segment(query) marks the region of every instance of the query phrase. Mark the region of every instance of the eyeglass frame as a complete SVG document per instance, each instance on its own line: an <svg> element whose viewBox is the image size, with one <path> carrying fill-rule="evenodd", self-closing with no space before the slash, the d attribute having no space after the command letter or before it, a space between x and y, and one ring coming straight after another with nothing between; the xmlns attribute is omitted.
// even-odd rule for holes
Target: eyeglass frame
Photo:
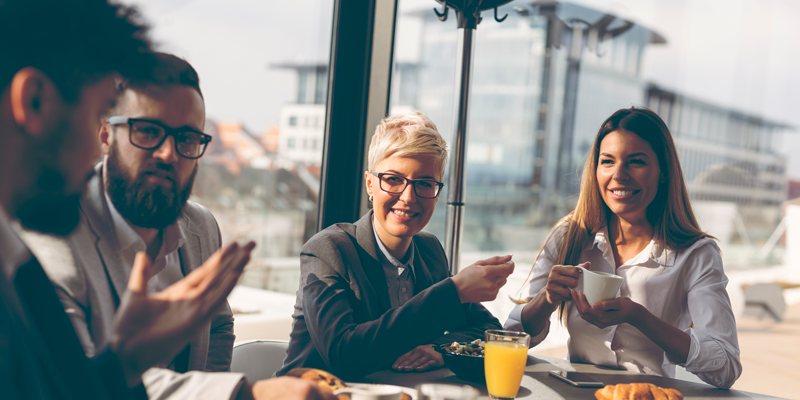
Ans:
<svg viewBox="0 0 800 400"><path fill-rule="evenodd" d="M386 172L380 173L373 171L369 171L369 173L379 178L379 188L384 192L397 195L397 194L401 194L405 191L409 184L412 184L413 189L415 195L421 198L426 199L434 199L438 198L442 191L445 185L444 183L431 179L410 179L402 176L395 173L390 173ZM399 177L405 179L406 183L402 190L398 192L391 192L383 188L381 184L382 182L382 177L385 175L389 175ZM438 189L434 197L427 197L419 195L417 192L416 182L433 182L438 185Z"/></svg>
<svg viewBox="0 0 800 400"><path fill-rule="evenodd" d="M173 136L175 145L175 151L182 157L195 160L202 157L213 137L200 131L194 129L190 127L172 128L157 120L135 118L131 118L123 116L111 116L106 121L111 125L118 125L127 124L129 128L129 140L132 145L143 150L155 150L162 146L168 136ZM145 147L134 143L131 133L135 122L144 122L156 125L164 129L165 134L155 147ZM183 154L178 148L177 133L190 132L201 135L201 143L203 146L201 153L195 157L189 157Z"/></svg>

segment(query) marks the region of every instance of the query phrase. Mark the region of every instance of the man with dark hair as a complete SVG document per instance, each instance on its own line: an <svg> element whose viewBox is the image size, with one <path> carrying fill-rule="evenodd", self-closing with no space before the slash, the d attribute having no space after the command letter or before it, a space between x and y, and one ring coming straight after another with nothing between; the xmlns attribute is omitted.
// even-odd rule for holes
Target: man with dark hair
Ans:
<svg viewBox="0 0 800 400"><path fill-rule="evenodd" d="M241 249L234 245L195 276L195 280L150 296L143 290L150 267L141 261L135 265L128 291L120 299L121 307L110 342L90 359L86 357L50 282L37 261L12 230L10 220L17 219L24 227L54 234L66 234L74 229L78 221L78 201L92 170L92 159L97 155L96 132L99 117L108 111L115 99L113 71L133 76L149 68L151 58L143 27L133 21L135 15L130 9L112 6L101 0L79 2L0 0L0 141L0 170L6 171L0 183L0 371L3 393L13 398L124 398L145 396L139 381L143 370L175 355L210 318L203 314L222 305L248 259L252 244ZM198 286L198 281L217 282L220 289L213 291Z"/></svg>
<svg viewBox="0 0 800 400"><path fill-rule="evenodd" d="M125 292L121 296L107 347L96 349L94 356L87 359L72 325L42 267L12 229L12 219L27 228L59 235L70 233L79 221L78 200L93 172L92 163L98 153L96 135L100 119L115 102L113 71L134 77L149 68L152 59L144 32L131 9L107 4L105 0L60 1L0 0L0 169L4 174L0 182L0 391L5 399L121 399L146 397L140 381L143 372L154 365L171 361L223 306L248 260L253 243L242 246L232 244L210 256L203 266L159 293L147 293L147 284L153 268L145 254L137 254ZM308 398L314 391L293 381L275 381L273 394Z"/></svg>

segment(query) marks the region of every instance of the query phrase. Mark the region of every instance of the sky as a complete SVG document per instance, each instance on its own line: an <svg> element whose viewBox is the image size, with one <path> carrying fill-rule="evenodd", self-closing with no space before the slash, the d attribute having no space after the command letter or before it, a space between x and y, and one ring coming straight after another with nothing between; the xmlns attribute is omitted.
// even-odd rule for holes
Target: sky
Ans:
<svg viewBox="0 0 800 400"><path fill-rule="evenodd" d="M624 16L659 33L667 39L667 45L650 46L644 54L642 78L670 89L723 106L800 127L800 22L800 0L574 0L579 4ZM277 124L280 105L294 101L295 78L291 72L269 67L276 62L327 62L332 18L332 0L294 0L289 2L254 0L123 0L128 4L136 4L153 27L152 33L162 51L171 52L187 59L198 70L207 103L208 117L223 121L241 121L251 132L259 133ZM788 176L800 179L800 153L800 130L784 136L782 148L788 156ZM436 6L435 0L400 0L401 10ZM416 27L400 25L398 35L416 34Z"/></svg>
<svg viewBox="0 0 800 400"><path fill-rule="evenodd" d="M205 98L208 117L219 121L240 122L253 133L261 133L278 123L278 111L281 105L295 100L295 76L289 70L270 68L272 64L286 62L328 62L332 15L332 2L321 0L293 0L288 2L269 0L124 0L124 4L135 4L151 27L151 36L155 39L158 50L172 53L184 58L197 70Z"/></svg>

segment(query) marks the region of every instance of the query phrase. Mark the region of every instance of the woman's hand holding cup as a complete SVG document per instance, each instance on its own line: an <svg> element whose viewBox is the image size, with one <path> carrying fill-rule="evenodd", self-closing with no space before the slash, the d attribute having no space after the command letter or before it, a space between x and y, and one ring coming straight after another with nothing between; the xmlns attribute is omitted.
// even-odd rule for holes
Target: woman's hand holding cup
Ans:
<svg viewBox="0 0 800 400"><path fill-rule="evenodd" d="M547 283L544 289L547 303L554 306L560 304L565 301L571 301L572 297L570 291L578 286L578 279L582 272L577 266L571 266L557 265L552 268L548 277ZM588 269L591 265L591 263L587 262L578 265Z"/></svg>
<svg viewBox="0 0 800 400"><path fill-rule="evenodd" d="M511 259L511 254L506 256L498 256L476 262L476 263L467 267L451 278L458 292L461 303L477 303L487 301L491 301L495 299L499 290L506 283L507 277L514 271L514 263Z"/></svg>
<svg viewBox="0 0 800 400"><path fill-rule="evenodd" d="M598 302L594 306L590 305L584 294L573 290L574 304L580 315L583 319L602 329L623 323L629 323L635 326L634 321L642 320L638 316L643 307L627 297L621 297L610 300Z"/></svg>

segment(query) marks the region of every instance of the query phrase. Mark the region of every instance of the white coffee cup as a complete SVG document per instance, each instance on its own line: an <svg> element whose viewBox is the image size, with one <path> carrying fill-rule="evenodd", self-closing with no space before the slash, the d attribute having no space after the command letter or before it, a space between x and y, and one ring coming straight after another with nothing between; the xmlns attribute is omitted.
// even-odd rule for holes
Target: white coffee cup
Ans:
<svg viewBox="0 0 800 400"><path fill-rule="evenodd" d="M619 276L605 272L591 271L581 266L577 266L582 272L579 276L576 291L584 293L587 301L591 306L599 302L609 300L616 298L620 287L623 282L623 278Z"/></svg>
<svg viewBox="0 0 800 400"><path fill-rule="evenodd" d="M351 400L399 400L401 396L402 392L400 387L388 385L371 385L364 387L352 387L337 389L334 393L335 395L344 394L350 394Z"/></svg>

